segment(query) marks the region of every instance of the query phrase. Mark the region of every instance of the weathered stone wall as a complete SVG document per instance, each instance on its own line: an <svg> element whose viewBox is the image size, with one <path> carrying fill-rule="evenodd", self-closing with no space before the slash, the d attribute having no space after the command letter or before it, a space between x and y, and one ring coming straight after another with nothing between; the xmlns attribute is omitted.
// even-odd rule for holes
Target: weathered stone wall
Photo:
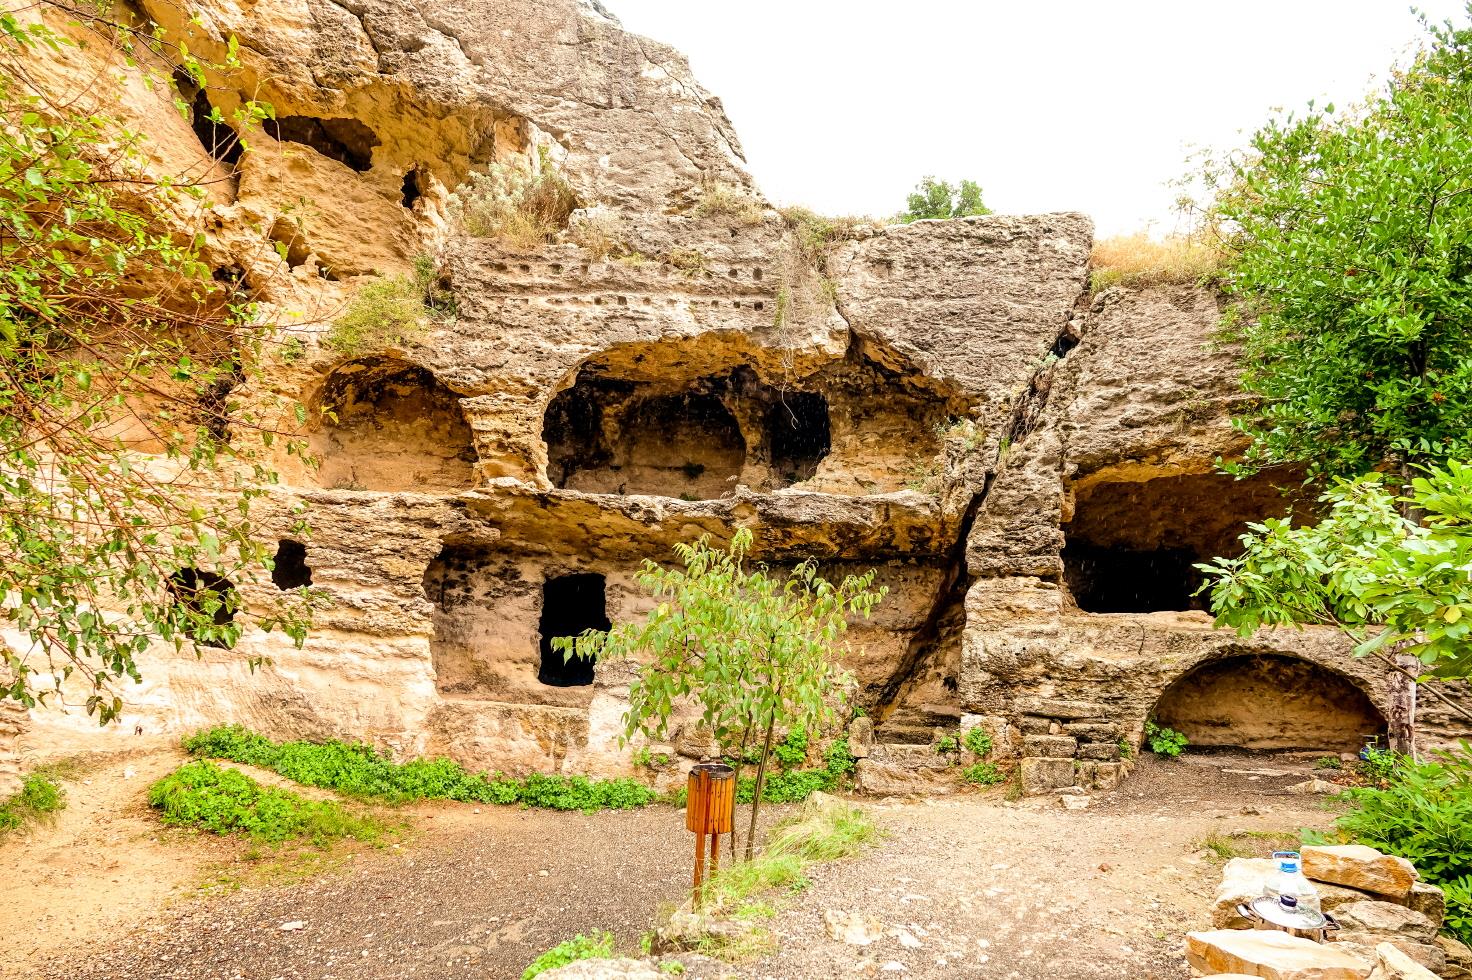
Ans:
<svg viewBox="0 0 1472 980"><path fill-rule="evenodd" d="M276 736L363 738L402 754L438 752L483 769L628 772L617 738L634 664L600 664L589 684L544 683L541 647L545 582L566 575L599 575L612 621L643 610L633 577L643 559L668 560L672 543L751 527L759 559L779 566L814 556L832 575L874 566L892 594L871 621L854 625L846 661L883 740L919 743L970 714L986 720L1035 788L1119 778L1119 740L1134 742L1162 695L1197 665L1277 654L1333 672L1375 705L1384 703L1383 674L1322 631L1277 631L1245 640L1216 630L1189 602L1189 566L1283 503L1265 483L1233 485L1214 466L1241 447L1227 420L1238 394L1231 351L1211 343L1220 311L1211 293L1193 289L1085 292L1092 225L1083 215L993 216L859 230L818 268L746 175L731 124L672 49L626 33L595 2L510 0L247 4L143 1L140 7L209 56L232 34L248 39L241 76L215 79L202 96L227 113L248 92L273 103L278 121L250 129L238 160L213 160L171 102L104 49L65 53L39 75L62 91L109 62L127 81L113 109L149 135L158 173L210 172L218 177L203 208L173 219L206 235L208 259L281 313L298 345L237 395L253 404L300 401L316 469L285 454L257 522L263 537L297 541L325 604L302 650L276 634L248 633L234 651L149 651L121 724L100 733L80 712L33 710L19 745L36 756L235 721ZM547 160L617 232L618 257L565 240L526 250L459 234L447 220L448 192L490 162ZM458 313L422 338L346 356L320 342L330 320L368 276L403 272L421 252L438 259ZM1294 740L1283 724L1246 732L1242 712L1190 712L1220 700L1266 704L1260 669L1206 689L1188 680L1172 705L1202 732L1278 746ZM1330 718L1322 696L1298 714L1321 742L1373 718ZM692 759L711 749L707 737L681 722L669 744ZM713 187L746 202L737 210L700 207ZM1430 701L1423 717L1433 738L1454 730ZM13 769L0 721L0 779ZM240 582L246 600L276 585Z"/></svg>

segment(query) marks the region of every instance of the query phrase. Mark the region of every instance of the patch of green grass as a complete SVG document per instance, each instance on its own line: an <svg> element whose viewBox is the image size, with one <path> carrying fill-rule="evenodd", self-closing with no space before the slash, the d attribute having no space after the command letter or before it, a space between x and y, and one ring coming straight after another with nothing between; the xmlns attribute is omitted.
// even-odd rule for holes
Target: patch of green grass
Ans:
<svg viewBox="0 0 1472 980"><path fill-rule="evenodd" d="M556 946L537 957L523 972L521 980L531 980L541 974L580 960L610 958L614 955L615 940L612 934L607 931L586 936L580 934Z"/></svg>
<svg viewBox="0 0 1472 980"><path fill-rule="evenodd" d="M307 840L320 847L345 837L367 842L378 839L385 831L383 824L372 817L356 814L336 802L308 800L293 792L264 786L243 773L204 761L190 762L150 786L148 797L150 805L162 812L163 821L174 825L195 827L216 834L242 834L263 842L278 843L290 840Z"/></svg>
<svg viewBox="0 0 1472 980"><path fill-rule="evenodd" d="M1216 859L1224 862L1236 858L1268 858L1275 850L1296 850L1299 845L1299 833L1291 831L1236 830L1228 833L1213 833L1197 843L1198 848L1209 851Z"/></svg>
<svg viewBox="0 0 1472 980"><path fill-rule="evenodd" d="M303 785L330 789L352 796L394 803L439 799L567 810L629 809L658 801L659 794L633 779L591 780L584 777L534 774L520 778L469 772L457 763L445 758L416 759L398 764L368 745L330 741L319 743L296 741L279 743L239 726L219 726L183 740L185 749L195 755L229 760L268 769Z"/></svg>
<svg viewBox="0 0 1472 980"><path fill-rule="evenodd" d="M24 777L20 791L0 805L0 837L46 817L65 807L65 795L58 783L47 774L39 771Z"/></svg>
<svg viewBox="0 0 1472 980"><path fill-rule="evenodd" d="M1336 770L1340 770L1344 767L1342 761L1336 756L1325 756L1316 760L1314 764L1314 769Z"/></svg>

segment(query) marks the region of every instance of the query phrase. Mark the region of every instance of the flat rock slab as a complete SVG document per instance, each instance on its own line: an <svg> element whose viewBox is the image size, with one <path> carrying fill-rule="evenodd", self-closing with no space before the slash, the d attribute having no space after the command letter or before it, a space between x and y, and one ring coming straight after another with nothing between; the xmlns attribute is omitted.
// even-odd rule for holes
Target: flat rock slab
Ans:
<svg viewBox="0 0 1472 980"><path fill-rule="evenodd" d="M1407 898L1418 876L1412 863L1399 857L1384 854L1371 847L1360 845L1310 846L1301 848L1304 874L1311 879L1337 884L1403 900Z"/></svg>
<svg viewBox="0 0 1472 980"><path fill-rule="evenodd" d="M1335 915L1344 930L1391 936L1402 936L1424 942L1431 942L1437 933L1437 925L1426 916L1402 905L1381 901L1366 900L1342 904L1335 909Z"/></svg>
<svg viewBox="0 0 1472 980"><path fill-rule="evenodd" d="M1262 930L1217 930L1188 933L1186 939L1186 957L1191 966L1205 974L1237 973L1269 980L1368 980L1371 970L1355 958L1332 947L1281 932Z"/></svg>
<svg viewBox="0 0 1472 980"><path fill-rule="evenodd" d="M1410 957L1389 943L1382 943L1375 947L1378 962L1370 976L1370 980L1439 980L1436 974L1414 962Z"/></svg>

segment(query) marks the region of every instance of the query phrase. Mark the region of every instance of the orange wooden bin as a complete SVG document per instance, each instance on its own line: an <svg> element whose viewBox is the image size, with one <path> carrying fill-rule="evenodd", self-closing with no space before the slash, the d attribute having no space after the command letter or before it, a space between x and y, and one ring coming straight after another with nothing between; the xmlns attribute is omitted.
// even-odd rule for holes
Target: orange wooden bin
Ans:
<svg viewBox="0 0 1472 980"><path fill-rule="evenodd" d="M703 763L691 767L687 784L686 826L688 830L696 834L695 863L693 879L694 901L697 907L703 903L703 885L705 878L705 837L710 834L710 872L712 877L719 869L719 841L722 833L732 833L732 812L736 782L734 768L721 763Z"/></svg>

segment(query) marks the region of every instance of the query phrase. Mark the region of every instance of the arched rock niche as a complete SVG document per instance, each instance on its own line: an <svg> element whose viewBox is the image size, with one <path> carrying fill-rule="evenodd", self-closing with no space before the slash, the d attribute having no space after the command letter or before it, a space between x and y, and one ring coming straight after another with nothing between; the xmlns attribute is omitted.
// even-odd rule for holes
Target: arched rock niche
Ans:
<svg viewBox="0 0 1472 980"><path fill-rule="evenodd" d="M1368 738L1385 732L1385 720L1370 698L1345 675L1302 659L1279 655L1237 655L1205 662L1178 679L1162 694L1154 713L1158 723L1186 734L1192 746L1277 750L1299 749L1333 752L1358 750Z"/></svg>
<svg viewBox="0 0 1472 980"><path fill-rule="evenodd" d="M324 488L378 490L456 491L473 485L475 454L471 430L461 410L459 398L423 367L392 358L371 358L346 363L335 369L325 382L318 399L318 426L310 437L310 448L320 461L317 477Z"/></svg>
<svg viewBox="0 0 1472 980"><path fill-rule="evenodd" d="M551 400L544 416L543 437L548 453L547 477L556 487L592 493L646 494L697 499L717 498L742 485L761 492L797 485L821 492L856 494L891 492L903 488L917 461L940 450L937 425L965 410L959 396L946 396L929 380L887 368L865 356L857 343L843 356L801 377L787 377L779 352L733 348L705 338L626 345L586 361Z"/></svg>

